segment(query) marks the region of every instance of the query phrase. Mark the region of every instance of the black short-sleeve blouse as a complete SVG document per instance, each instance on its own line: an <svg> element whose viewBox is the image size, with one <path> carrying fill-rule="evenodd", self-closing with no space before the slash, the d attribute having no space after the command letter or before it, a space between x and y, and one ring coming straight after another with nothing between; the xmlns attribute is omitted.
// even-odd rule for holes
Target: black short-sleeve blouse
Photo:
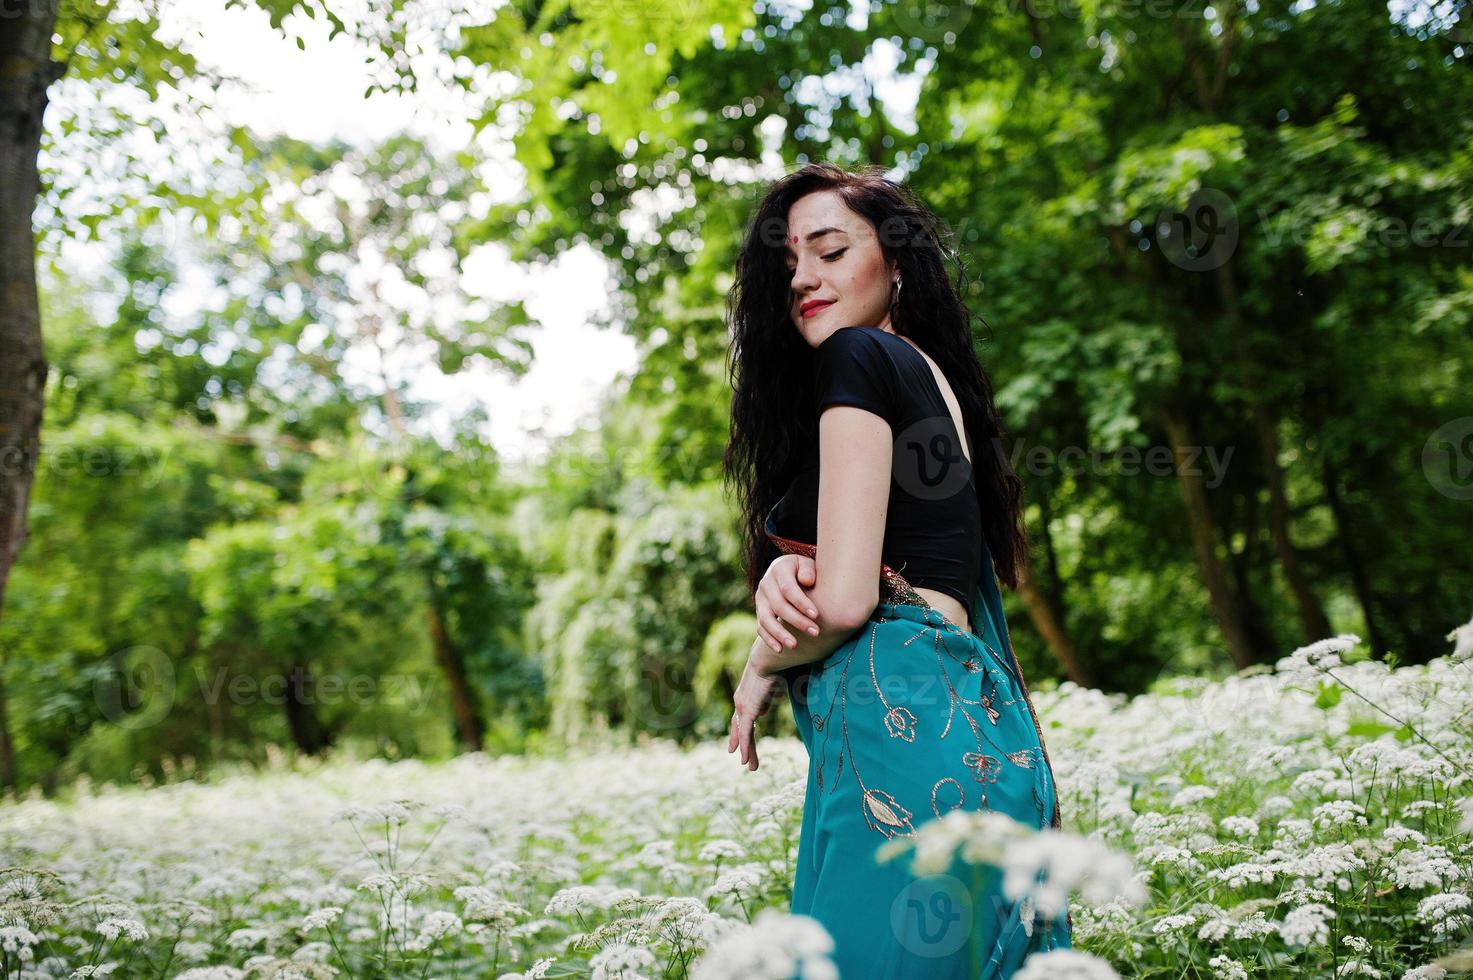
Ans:
<svg viewBox="0 0 1473 980"><path fill-rule="evenodd" d="M927 360L905 339L876 327L846 327L836 330L816 348L814 364L814 402L818 415L831 405L849 405L866 409L886 420L894 437L891 485L881 559L902 574L914 586L935 589L958 599L975 623L973 603L978 583L983 534L976 484L951 415ZM811 460L799 471L774 509L773 520L780 535L816 544L818 464L816 446Z"/></svg>

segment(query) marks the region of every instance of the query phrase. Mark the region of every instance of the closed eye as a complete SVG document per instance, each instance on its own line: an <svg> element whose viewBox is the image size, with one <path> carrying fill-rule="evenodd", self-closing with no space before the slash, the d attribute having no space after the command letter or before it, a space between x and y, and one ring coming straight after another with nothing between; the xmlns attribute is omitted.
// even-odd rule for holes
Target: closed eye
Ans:
<svg viewBox="0 0 1473 980"><path fill-rule="evenodd" d="M847 247L821 257L826 261L831 262L835 261L839 258L847 251ZM795 273L795 268L791 266L788 270L790 277Z"/></svg>

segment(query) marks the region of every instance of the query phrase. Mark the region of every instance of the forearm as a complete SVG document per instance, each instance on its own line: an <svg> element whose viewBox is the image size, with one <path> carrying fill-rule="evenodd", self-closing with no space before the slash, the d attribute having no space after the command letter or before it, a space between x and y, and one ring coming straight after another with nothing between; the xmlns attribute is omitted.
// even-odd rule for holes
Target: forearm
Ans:
<svg viewBox="0 0 1473 980"><path fill-rule="evenodd" d="M820 632L816 637L795 627L788 628L796 640L796 646L791 648L784 645L780 652L774 651L760 635L756 638L749 656L750 663L759 676L768 677L779 671L823 659L846 642L860 627L846 627L820 622Z"/></svg>

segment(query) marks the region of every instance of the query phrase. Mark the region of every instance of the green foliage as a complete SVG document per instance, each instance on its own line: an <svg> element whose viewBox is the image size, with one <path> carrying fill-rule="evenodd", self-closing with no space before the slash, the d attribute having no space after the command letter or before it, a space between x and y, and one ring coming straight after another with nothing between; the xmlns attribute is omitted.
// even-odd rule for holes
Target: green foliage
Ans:
<svg viewBox="0 0 1473 980"><path fill-rule="evenodd" d="M0 635L11 731L26 779L134 775L169 757L260 759L265 744L436 755L465 747L445 656L459 660L487 750L550 749L613 729L691 739L719 731L750 623L729 504L717 487L730 407L723 301L746 218L768 175L808 159L881 164L912 183L955 232L1014 464L1024 479L1035 579L1097 685L1130 693L1175 676L1231 670L1176 474L1159 464L1171 420L1203 451L1213 552L1260 660L1310 640L1274 534L1273 476L1282 477L1285 526L1313 597L1335 630L1356 630L1387 661L1425 662L1473 585L1473 567L1452 528L1466 523L1459 420L1473 418L1467 346L1473 311L1468 232L1473 185L1473 76L1446 25L1407 28L1373 5L1271 3L1156 16L1135 5L1082 4L1076 15L887 2L863 12L741 4L510 3L455 32L425 31L425 9L395 0L358 23L326 0L230 0L260 9L286 34L313 17L368 44L379 89L415 88L414 57L435 45L474 104L476 126L508 129L527 180L521 195L487 198L478 146L443 152L407 133L364 147L267 137L214 123L186 97L194 131L175 135L130 103L48 114L37 230L44 258L56 260L64 238L104 237L118 253L104 282L84 283L54 261L46 279L47 449L31 503L32 537L12 577ZM483 301L463 281L461 262L488 243L531 265L582 242L609 261L614 286L598 317L639 341L640 365L599 403L592 426L555 441L545 462L512 475L486 446L484 413L457 419L447 445L414 436L431 410L391 366L418 350L447 376L480 366L519 376L533 365L527 308ZM55 49L77 91L134 90L151 99L205 71L160 38L153 8L65 0ZM179 680L223 666L246 675L402 679L409 694L303 706L180 695L161 724L129 727L148 708L132 650L161 650ZM889 52L918 91L912 119L885 107L859 63ZM1020 661L1043 686L1059 667L1018 595L1007 606ZM182 323L164 312L187 260L203 265L219 300ZM159 164L191 137L215 155L205 180ZM1229 232L1216 265L1192 261ZM371 386L351 369L364 362L381 369ZM89 161L81 181L59 159Z"/></svg>

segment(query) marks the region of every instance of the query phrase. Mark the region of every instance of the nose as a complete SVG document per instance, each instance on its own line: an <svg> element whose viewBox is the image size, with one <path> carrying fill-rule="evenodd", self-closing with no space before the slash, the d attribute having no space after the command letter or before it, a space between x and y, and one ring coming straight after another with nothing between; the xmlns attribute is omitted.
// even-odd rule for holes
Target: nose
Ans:
<svg viewBox="0 0 1473 980"><path fill-rule="evenodd" d="M804 257L799 257L790 284L791 289L796 296L800 297L805 293L817 288L819 280L816 274L816 263Z"/></svg>

